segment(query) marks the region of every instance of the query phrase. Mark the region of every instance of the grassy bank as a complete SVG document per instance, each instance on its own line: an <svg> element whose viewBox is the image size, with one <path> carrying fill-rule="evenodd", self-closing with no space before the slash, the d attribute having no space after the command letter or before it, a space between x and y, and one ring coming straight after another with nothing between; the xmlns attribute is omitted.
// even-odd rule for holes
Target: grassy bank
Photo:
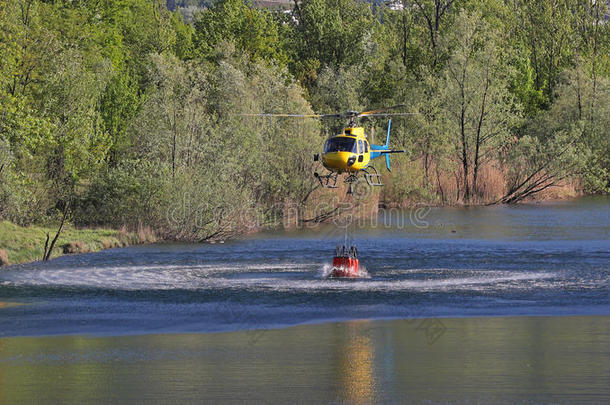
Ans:
<svg viewBox="0 0 610 405"><path fill-rule="evenodd" d="M62 232L52 253L52 258L66 254L93 252L110 248L126 246L156 241L154 235L149 229L143 229L136 232L128 232L124 230L100 229L77 229L67 226ZM23 263L42 259L47 232L53 238L57 229L56 227L46 227L34 226L22 227L6 221L0 221L0 265Z"/></svg>

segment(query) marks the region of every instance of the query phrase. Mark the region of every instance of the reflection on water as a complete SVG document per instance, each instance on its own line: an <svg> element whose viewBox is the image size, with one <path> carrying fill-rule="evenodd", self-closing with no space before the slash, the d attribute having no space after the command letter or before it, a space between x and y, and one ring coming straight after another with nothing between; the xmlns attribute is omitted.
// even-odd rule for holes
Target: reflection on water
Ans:
<svg viewBox="0 0 610 405"><path fill-rule="evenodd" d="M42 403L215 403L219 402L294 403L443 403L604 403L610 395L610 316L590 317L527 317L443 319L448 332L433 344L428 343L424 334L416 330L416 323L405 320L332 323L265 331L254 343L245 332L190 335L152 335L104 338L75 336L0 339L0 404Z"/></svg>
<svg viewBox="0 0 610 405"><path fill-rule="evenodd" d="M370 321L351 321L346 323L345 327L347 334L345 344L341 346L342 353L338 379L342 388L343 398L350 403L371 403L375 397L375 384L373 372L373 350L370 337L365 333L370 327Z"/></svg>
<svg viewBox="0 0 610 405"><path fill-rule="evenodd" d="M526 240L538 241L543 240L606 240L610 238L610 196L591 196L565 201L509 205L461 207L422 207L404 210L396 208L380 208L377 215L356 216L351 223L351 230L358 230L358 236L401 236L434 238L521 241ZM343 222L338 221L321 227L308 226L293 233L302 236L304 232L315 238L341 239L345 231ZM253 238L266 238L270 236L283 236L287 233L280 231L273 231L254 235Z"/></svg>

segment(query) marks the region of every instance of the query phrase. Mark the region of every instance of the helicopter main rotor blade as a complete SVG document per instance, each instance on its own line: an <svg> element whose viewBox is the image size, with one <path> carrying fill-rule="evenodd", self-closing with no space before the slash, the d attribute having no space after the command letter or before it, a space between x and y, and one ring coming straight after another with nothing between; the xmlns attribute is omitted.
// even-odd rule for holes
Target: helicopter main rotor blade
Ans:
<svg viewBox="0 0 610 405"><path fill-rule="evenodd" d="M247 116L268 117L292 117L313 118L319 118L323 117L323 115L315 114L286 114L264 113L245 113L243 114L237 114L240 116Z"/></svg>
<svg viewBox="0 0 610 405"><path fill-rule="evenodd" d="M362 113L357 114L358 117L367 116L384 112L385 111L394 109L399 108L406 107L406 105L402 104L393 106L387 107L385 107L373 110L361 112Z"/></svg>
<svg viewBox="0 0 610 405"><path fill-rule="evenodd" d="M340 113L324 114L301 114L279 113L250 113L236 114L242 116L265 117L312 118L316 119L337 118L351 118L349 119L376 116L389 116L412 115L416 113L391 113L386 111L403 107L406 105L396 105L394 106L386 107L358 113L357 111L348 111Z"/></svg>
<svg viewBox="0 0 610 405"><path fill-rule="evenodd" d="M420 113L374 113L372 114L368 114L363 117L385 116L404 116L413 115L417 115Z"/></svg>
<svg viewBox="0 0 610 405"><path fill-rule="evenodd" d="M322 119L327 118L340 118L344 116L341 114L295 114L273 113L245 113L243 114L238 114L236 115L243 116L269 117L285 117L308 118L318 118Z"/></svg>

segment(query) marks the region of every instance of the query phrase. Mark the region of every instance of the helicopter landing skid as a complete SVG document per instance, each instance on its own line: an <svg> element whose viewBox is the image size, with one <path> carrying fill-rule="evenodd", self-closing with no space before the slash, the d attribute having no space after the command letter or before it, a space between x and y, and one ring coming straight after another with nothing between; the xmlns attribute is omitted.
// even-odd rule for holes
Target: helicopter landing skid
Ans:
<svg viewBox="0 0 610 405"><path fill-rule="evenodd" d="M315 176L323 187L332 188L337 188L338 186L336 185L337 181L338 175L337 173L332 172L326 175L321 175L316 172L314 172L314 178Z"/></svg>
<svg viewBox="0 0 610 405"><path fill-rule="evenodd" d="M381 181L381 175L379 175L376 169L372 166L368 169L372 171L370 172L366 170L363 170L365 179L370 186L383 186L383 184Z"/></svg>
<svg viewBox="0 0 610 405"><path fill-rule="evenodd" d="M352 195L354 190L354 184L358 181L358 177L356 175L350 174L344 181L348 186L349 187L347 193L347 195Z"/></svg>

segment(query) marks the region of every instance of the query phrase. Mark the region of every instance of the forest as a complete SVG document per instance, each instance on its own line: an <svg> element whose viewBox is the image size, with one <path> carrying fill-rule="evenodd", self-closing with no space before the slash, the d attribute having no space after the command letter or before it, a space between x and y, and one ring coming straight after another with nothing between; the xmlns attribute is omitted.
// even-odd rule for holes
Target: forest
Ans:
<svg viewBox="0 0 610 405"><path fill-rule="evenodd" d="M320 165L312 160L327 138L346 125L346 121L242 116L249 113L327 113L399 105L414 115L393 118L391 145L407 152L393 157L391 175L381 165L385 186L366 197L385 206L507 204L559 195L608 193L610 187L610 13L608 3L596 0L405 0L382 3L353 0L296 0L289 11L266 9L242 0L216 0L186 19L175 1L145 0L0 0L0 219L24 226L56 224L65 220L78 227L138 228L146 225L166 240L202 241L224 238L263 227L281 225L288 207L296 207L298 223L323 221L333 213L332 201L344 199L345 190L323 190L312 174ZM379 118L361 122L382 135L388 120ZM321 201L330 209L319 211Z"/></svg>

